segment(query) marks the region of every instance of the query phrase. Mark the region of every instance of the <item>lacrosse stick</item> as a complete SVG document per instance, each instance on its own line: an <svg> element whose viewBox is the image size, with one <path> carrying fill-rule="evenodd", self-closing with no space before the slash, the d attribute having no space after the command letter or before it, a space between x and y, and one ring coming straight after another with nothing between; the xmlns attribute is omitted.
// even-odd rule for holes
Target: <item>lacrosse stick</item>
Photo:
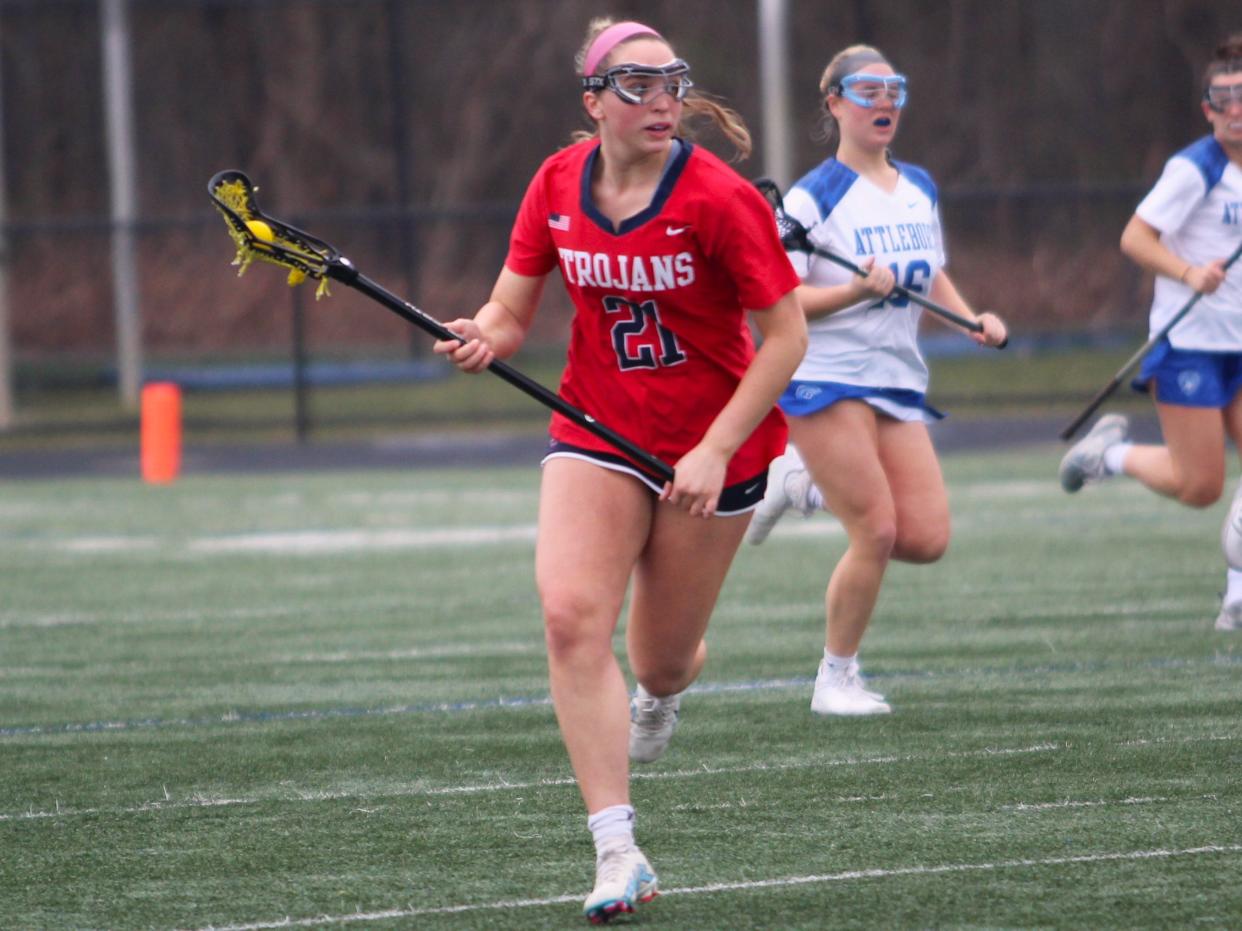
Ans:
<svg viewBox="0 0 1242 931"><path fill-rule="evenodd" d="M1110 380L1091 399L1085 407L1059 434L1063 441L1069 441L1090 417L1119 386L1132 370L1139 365L1144 358L1195 306L1204 293L1196 291L1163 327L1149 338L1124 364ZM1242 254L1242 243L1225 261L1224 267L1226 271Z"/></svg>
<svg viewBox="0 0 1242 931"><path fill-rule="evenodd" d="M399 298L359 272L352 262L331 245L261 211L255 199L255 187L243 172L228 169L213 176L208 185L209 194L226 221L237 251L233 264L238 266L241 275L255 259L289 269L288 282L292 287L310 278L318 281L316 297L327 295L329 278L357 290L439 340L465 341L443 324L410 303ZM552 391L497 359L487 367L493 374L612 445L633 461L642 471L662 482L673 482L673 468L567 402Z"/></svg>
<svg viewBox="0 0 1242 931"><path fill-rule="evenodd" d="M763 178L753 181L757 189L762 193L774 212L781 241L787 251L798 251L826 259L862 277L867 277L867 271L849 260L813 243L806 228L784 210L782 195L778 185L771 179ZM923 297L918 293L898 285L892 289L892 294L912 301L944 319L975 333L983 332L983 326L977 321L968 319L942 306ZM995 348L1004 348L1004 343Z"/></svg>

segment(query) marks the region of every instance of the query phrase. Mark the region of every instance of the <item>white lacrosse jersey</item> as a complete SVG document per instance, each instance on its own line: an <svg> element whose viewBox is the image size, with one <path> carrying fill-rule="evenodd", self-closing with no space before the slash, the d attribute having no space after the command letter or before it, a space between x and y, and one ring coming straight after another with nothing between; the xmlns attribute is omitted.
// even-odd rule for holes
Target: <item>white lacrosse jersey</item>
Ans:
<svg viewBox="0 0 1242 931"><path fill-rule="evenodd" d="M1215 137L1208 134L1169 159L1158 182L1137 207L1136 215L1160 232L1160 240L1166 248L1193 265L1204 265L1213 260L1229 257L1242 241L1242 168L1232 162ZM1181 322L1170 331L1169 340L1176 349L1230 352L1242 351L1242 259L1229 268L1224 281L1215 293L1203 296ZM1157 275L1149 324L1151 334L1158 332L1195 294L1191 287L1176 280Z"/></svg>
<svg viewBox="0 0 1242 931"><path fill-rule="evenodd" d="M788 191L783 201L786 212L806 226L812 242L862 267L870 257L893 270L897 284L927 297L933 280L945 262L935 184L923 168L898 162L899 179L892 193L883 190L832 157L809 172ZM808 322L810 346L793 379L925 391L929 373L916 339L923 308L908 299L893 296L885 301L873 298ZM813 286L833 286L848 282L855 273L823 257L791 252L790 257L803 282Z"/></svg>

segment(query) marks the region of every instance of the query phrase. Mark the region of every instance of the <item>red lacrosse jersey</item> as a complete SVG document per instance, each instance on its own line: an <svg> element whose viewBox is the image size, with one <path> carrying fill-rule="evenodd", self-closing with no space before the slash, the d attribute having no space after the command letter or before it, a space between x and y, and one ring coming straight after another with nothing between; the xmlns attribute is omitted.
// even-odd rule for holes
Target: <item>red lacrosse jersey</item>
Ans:
<svg viewBox="0 0 1242 931"><path fill-rule="evenodd" d="M546 160L529 185L513 229L506 266L516 274L541 277L557 266L576 309L560 393L565 400L671 465L696 445L733 393L756 352L743 309L766 309L800 284L779 240L772 210L755 188L710 152L683 141L668 166L649 207L616 227L596 209L591 196L591 173L599 148L598 140L588 140L563 149ZM787 430L781 414L774 407L728 463L726 486L759 475L784 448ZM549 433L561 442L616 455L619 451L558 413L553 415Z"/></svg>

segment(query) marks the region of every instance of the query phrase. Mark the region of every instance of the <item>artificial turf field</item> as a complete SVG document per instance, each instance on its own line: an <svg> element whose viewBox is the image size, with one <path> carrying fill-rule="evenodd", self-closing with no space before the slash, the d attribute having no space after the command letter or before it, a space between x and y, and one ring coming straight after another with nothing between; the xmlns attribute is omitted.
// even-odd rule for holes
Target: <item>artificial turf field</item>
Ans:
<svg viewBox="0 0 1242 931"><path fill-rule="evenodd" d="M584 816L548 703L539 611L531 577L537 471L510 469L188 477L163 488L123 479L6 482L0 493L0 928L578 927L594 864ZM844 541L831 517L787 520L764 546L740 552L711 625L709 661L666 758L634 774L639 839L660 875L665 895L618 924L654 928L1239 927L1242 912L1242 634L1212 631L1224 571L1217 538L1226 503L1191 512L1119 481L1066 497L1055 482L1056 446L944 457L956 529L950 553L936 567L893 566L862 655L872 686L886 693L896 713L876 720L819 719L808 711L811 683L822 645L822 588Z"/></svg>

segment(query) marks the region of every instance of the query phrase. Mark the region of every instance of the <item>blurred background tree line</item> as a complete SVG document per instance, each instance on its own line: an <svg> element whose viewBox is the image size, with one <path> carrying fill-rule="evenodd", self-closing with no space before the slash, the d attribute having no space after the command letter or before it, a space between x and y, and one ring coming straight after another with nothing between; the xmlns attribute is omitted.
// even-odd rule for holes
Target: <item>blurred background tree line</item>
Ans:
<svg viewBox="0 0 1242 931"><path fill-rule="evenodd" d="M759 141L766 125L759 101L756 2L740 0L129 0L138 178L138 262L143 342L149 354L172 358L271 350L288 345L290 298L279 271L256 266L239 282L233 278L231 244L206 199L206 179L222 168L243 168L259 186L262 206L339 245L365 273L442 319L472 312L485 299L505 252L509 222L527 182L541 160L584 124L572 62L590 17L640 18L662 30L693 67L696 83L739 109ZM1144 327L1147 283L1117 253L1121 228L1169 155L1207 131L1198 106L1200 74L1215 43L1242 24L1237 0L848 0L789 0L790 45L797 176L829 154L813 137L819 118L818 77L832 53L855 41L874 43L911 79L911 95L894 152L929 169L940 186L952 270L974 305L1004 313L1017 334ZM19 363L58 358L109 360L114 339L99 3L95 0L0 0L0 54L12 350ZM409 353L425 347L426 338L340 286L330 300L307 305L308 344L317 352ZM551 343L564 339L568 308L554 287L531 339ZM737 169L750 178L767 173L758 150ZM719 139L700 140L723 154Z"/></svg>

